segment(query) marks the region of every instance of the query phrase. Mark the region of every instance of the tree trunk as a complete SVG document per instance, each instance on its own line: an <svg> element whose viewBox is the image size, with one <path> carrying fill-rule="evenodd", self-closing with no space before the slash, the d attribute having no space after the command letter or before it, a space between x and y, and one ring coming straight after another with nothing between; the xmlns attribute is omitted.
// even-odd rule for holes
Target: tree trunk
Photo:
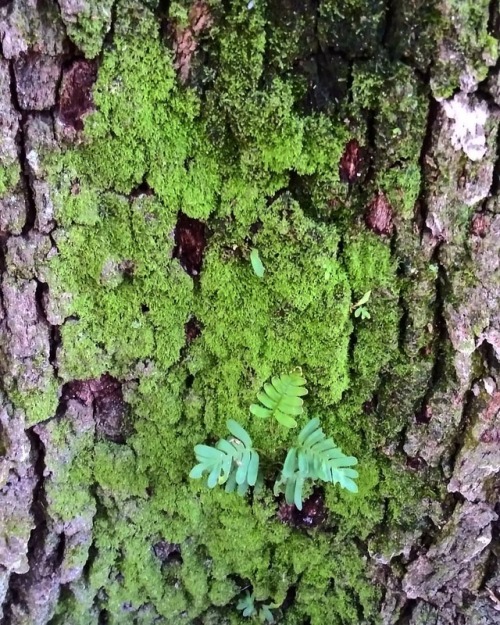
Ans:
<svg viewBox="0 0 500 625"><path fill-rule="evenodd" d="M286 624L500 625L499 511L500 433L500 229L498 142L500 99L498 0L468 0L251 0L142 0L0 0L0 355L0 620L7 625L237 623L269 617ZM319 417L325 433L359 462L358 494L318 482L307 485L301 512L272 488L295 432L251 415L248 408L264 381L300 366L307 381L306 414ZM228 417L246 426L260 452L265 485L242 498L188 477L195 460L193 446L225 436ZM253 273L249 253L258 249L264 276ZM248 620L236 605L251 594Z"/></svg>

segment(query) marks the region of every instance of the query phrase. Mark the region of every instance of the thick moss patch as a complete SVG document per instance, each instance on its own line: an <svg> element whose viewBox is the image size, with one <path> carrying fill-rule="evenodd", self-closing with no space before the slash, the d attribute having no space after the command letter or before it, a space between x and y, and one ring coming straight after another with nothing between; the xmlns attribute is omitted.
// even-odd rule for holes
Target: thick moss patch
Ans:
<svg viewBox="0 0 500 625"><path fill-rule="evenodd" d="M82 145L49 157L58 219L57 255L50 263L49 287L63 317L58 364L63 381L96 377L105 372L124 380L134 431L125 444L85 441L65 467L53 467L49 511L68 522L91 497L95 504L94 547L84 582L68 586L53 623L95 623L98 610L105 610L107 623L152 623L157 615L166 623L240 623L235 604L244 587L251 585L257 599L282 605L286 597L295 597L287 609L276 608L276 616L286 623L339 624L375 623L381 594L359 542L379 533L381 524L397 528L410 521L407 511L420 496L418 483L401 468L397 454L387 452L403 427L402 420L365 409L398 351L399 297L400 286L389 240L366 231L361 220L363 193L349 195L338 174L338 161L350 136L364 134L362 110L380 105L371 99L379 84L391 83L395 97L418 89L399 65L367 79L365 66L355 71L353 116L350 123L341 109L320 113L303 109L307 82L288 73L282 59L299 55L311 25L307 13L297 20L298 38L287 41L287 28L268 34L266 3L237 3L224 15L220 12L206 47L217 71L200 89L180 86L174 71L172 54L162 39L155 15L138 2L118 3L113 45L105 51L94 92L97 111L87 119ZM271 459L270 474L277 470L294 435L250 416L248 408L261 384L271 375L284 372L301 365L310 387L307 416L320 416L326 432L360 460L360 493L355 496L327 487L325 497L330 516L325 528L306 532L281 524L276 517L278 503L268 488L246 500L187 478L194 459L192 445L224 434L226 418L235 418L247 427L263 455ZM415 165L426 108L418 96L396 121L385 108L380 118L380 139L393 145L380 185L407 217L419 183ZM178 211L205 222L209 236L199 279L191 279L172 255ZM182 561L161 562L152 548L160 540L181 544ZM371 289L370 320L354 319L350 305ZM256 246L266 270L262 280L254 274L248 257ZM185 323L196 318L201 335L186 343ZM399 158L405 175L403 190L389 166ZM339 211L325 209L329 197L345 198ZM379 29L379 11L366 28Z"/></svg>

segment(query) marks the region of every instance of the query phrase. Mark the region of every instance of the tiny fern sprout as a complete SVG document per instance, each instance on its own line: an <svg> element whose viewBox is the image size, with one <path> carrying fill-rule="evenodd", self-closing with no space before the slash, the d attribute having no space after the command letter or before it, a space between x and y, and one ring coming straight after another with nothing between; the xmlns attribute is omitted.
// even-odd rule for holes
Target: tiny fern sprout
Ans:
<svg viewBox="0 0 500 625"><path fill-rule="evenodd" d="M357 459L352 456L347 456L335 444L331 438L327 438L322 429L318 418L314 418L303 428L298 437L297 446L290 449L287 454L280 477L274 486L275 494L284 491L287 504L293 504L301 511L303 500L302 493L306 479L317 480L337 484L353 493L357 492L357 486L354 479L358 477L358 472L350 467L357 465Z"/></svg>
<svg viewBox="0 0 500 625"><path fill-rule="evenodd" d="M189 474L191 478L199 479L208 472L207 486L212 489L217 485L225 484L225 491L230 492L236 491L243 496L247 491L249 486L255 486L259 476L259 454L253 449L251 439L245 429L235 421L231 419L227 421L228 429L232 436L228 439L222 439L218 441L215 447L204 445L196 445L194 449L198 463L194 466Z"/></svg>
<svg viewBox="0 0 500 625"><path fill-rule="evenodd" d="M254 415L260 418L267 418L272 416L282 425L288 428L292 428L297 426L297 422L293 417L300 416L303 412L303 401L302 397L308 393L305 387L306 382L300 370L291 373L272 378L271 383L264 384L263 391L258 392L257 397L261 403L251 405L250 410Z"/></svg>
<svg viewBox="0 0 500 625"><path fill-rule="evenodd" d="M372 317L371 316L366 305L370 299L371 295L371 289L365 293L361 299L351 306L351 312L354 311L354 318L369 319Z"/></svg>
<svg viewBox="0 0 500 625"><path fill-rule="evenodd" d="M275 622L274 617L271 611L271 607L277 607L272 604L261 604L259 608L256 607L254 595L246 592L245 596L239 601L236 607L241 612L243 617L253 617L258 616L260 621L263 623L273 624Z"/></svg>
<svg viewBox="0 0 500 625"><path fill-rule="evenodd" d="M237 606L237 610L242 611L242 616L247 617L251 617L256 615L257 611L255 607L254 597L248 591L243 598L238 602Z"/></svg>
<svg viewBox="0 0 500 625"><path fill-rule="evenodd" d="M355 310L354 314L355 318L368 319L372 318L368 310L365 306L360 306Z"/></svg>

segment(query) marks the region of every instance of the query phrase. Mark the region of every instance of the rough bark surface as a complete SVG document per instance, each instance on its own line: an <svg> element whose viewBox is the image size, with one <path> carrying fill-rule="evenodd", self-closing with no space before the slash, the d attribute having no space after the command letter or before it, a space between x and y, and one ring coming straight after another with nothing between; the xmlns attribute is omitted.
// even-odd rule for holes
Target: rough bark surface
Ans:
<svg viewBox="0 0 500 625"><path fill-rule="evenodd" d="M350 21L345 25L328 2L282 2L277 16L270 10L270 28L293 29L300 21L302 57L293 60L293 71L310 81L302 104L317 111L347 100L358 70L381 51L400 60L424 96L427 119L417 158L420 182L409 212L384 186L378 173L405 167L403 161L392 162L391 139L383 136L386 116L405 117L413 92L388 93L389 111L372 102L365 110L369 144L352 137L331 167L347 190L344 198L332 197L330 206L359 201L363 208L346 219L388 241L404 285L398 303L401 313L398 350L408 368L383 372L372 400L364 403L367 428L385 427L372 415L398 412L399 434L382 452L391 462L402 463L436 490L422 501L422 522L391 537L392 547L381 546L375 532L355 539L367 566L364 575L382 588L377 615L344 616L336 622L350 624L382 622L386 625L500 625L499 495L500 489L500 244L499 162L500 78L497 47L471 44L477 15L455 0L414 2L342 2ZM0 3L0 166L20 171L17 179L0 197L0 621L6 625L76 623L238 622L224 612L229 602L217 599L192 620L185 612L169 621L149 605L122 604L123 618L107 600L107 579L87 584L100 533L108 510L130 520L137 515L145 495L133 492L118 496L90 478L75 482L75 498L84 503L73 516L59 512L59 485L72 483L65 469L102 441L123 449L123 468L140 453L126 444L135 427L127 400L151 369L150 361L136 362L118 379L114 372L68 380L61 368L61 327L78 321L64 313L72 293L51 291L50 259L56 258L65 227L57 221L51 184L42 156L84 142L85 118L96 109L91 95L103 54L114 45L116 9L110 2L14 0ZM185 6L185 22L154 2L143 2L152 7L181 82L203 89L200 67L211 61L196 40L216 24L224 10L218 2L212 18L208 2ZM181 212L172 240L173 255L195 281L199 278L207 236L217 237L218 220L205 225ZM300 533L325 522L324 502L314 494L303 517L280 502L277 518ZM165 541L153 526L150 547L162 572L177 565L191 545ZM113 258L103 269L100 282L113 285L134 279L135 263ZM445 21L432 63L418 36L436 12ZM498 1L475 8L492 42L499 35ZM297 175L284 185L307 205L309 179ZM197 341L204 328L193 316L186 324L186 349ZM145 180L127 196L134 202L155 194ZM301 622L287 613L295 598L291 589L278 612L284 622ZM80 621L67 612L72 599L87 607ZM181 584L172 572L165 572L165 585ZM30 414L29 397L46 397ZM354 36L358 52L352 56L347 42ZM73 180L72 195L80 194L80 180ZM377 28L364 15L378 16ZM447 82L452 74L457 79L450 91ZM337 39L344 26L347 40ZM238 255L228 246L224 253Z"/></svg>

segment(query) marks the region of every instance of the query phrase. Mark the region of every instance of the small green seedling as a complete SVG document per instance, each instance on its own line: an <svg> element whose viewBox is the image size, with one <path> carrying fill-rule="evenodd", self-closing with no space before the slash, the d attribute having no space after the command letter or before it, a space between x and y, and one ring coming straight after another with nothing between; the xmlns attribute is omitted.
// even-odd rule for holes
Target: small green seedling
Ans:
<svg viewBox="0 0 500 625"><path fill-rule="evenodd" d="M308 391L305 387L306 382L300 371L296 371L291 373L272 378L271 383L264 384L263 391L258 392L257 397L261 403L251 405L250 410L256 417L263 418L274 417L280 424L288 428L292 428L297 426L297 422L293 417L300 416L303 412L303 401L302 396L306 395Z"/></svg>
<svg viewBox="0 0 500 625"><path fill-rule="evenodd" d="M271 607L278 607L273 604L262 604L257 608L255 605L255 599L253 594L246 592L245 596L237 603L237 610L242 611L242 616L249 618L257 616L262 623L272 624L275 622L274 617L271 611Z"/></svg>
<svg viewBox="0 0 500 625"><path fill-rule="evenodd" d="M355 318L368 319L372 318L365 304L367 304L370 299L371 295L371 290L368 290L358 302L351 306L351 312L354 311Z"/></svg>
<svg viewBox="0 0 500 625"><path fill-rule="evenodd" d="M256 275L260 278L264 277L265 270L264 266L260 258L259 251L255 248L253 248L250 255L250 259L253 270Z"/></svg>

